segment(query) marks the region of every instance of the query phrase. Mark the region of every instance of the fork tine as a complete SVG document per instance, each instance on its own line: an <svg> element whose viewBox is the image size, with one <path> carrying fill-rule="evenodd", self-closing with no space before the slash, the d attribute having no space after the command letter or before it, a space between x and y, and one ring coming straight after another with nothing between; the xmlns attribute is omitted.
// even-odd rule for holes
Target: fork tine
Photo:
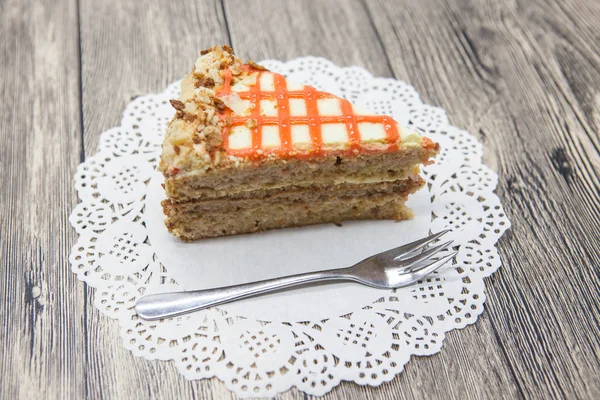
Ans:
<svg viewBox="0 0 600 400"><path fill-rule="evenodd" d="M383 261L389 261L410 253L420 249L447 233L451 230L445 230L440 232L433 234L427 237L390 250L378 254L375 256Z"/></svg>
<svg viewBox="0 0 600 400"><path fill-rule="evenodd" d="M450 254L440 259L411 272L416 275L415 280L419 280L432 273L438 269L445 264L455 256L458 254L458 251L455 251Z"/></svg>
<svg viewBox="0 0 600 400"><path fill-rule="evenodd" d="M435 254L441 250L449 246L453 241L451 240L440 245L432 247L421 253L411 258L403 260L399 262L399 266L406 268L404 269L409 269L417 264L422 261L424 261L430 258Z"/></svg>

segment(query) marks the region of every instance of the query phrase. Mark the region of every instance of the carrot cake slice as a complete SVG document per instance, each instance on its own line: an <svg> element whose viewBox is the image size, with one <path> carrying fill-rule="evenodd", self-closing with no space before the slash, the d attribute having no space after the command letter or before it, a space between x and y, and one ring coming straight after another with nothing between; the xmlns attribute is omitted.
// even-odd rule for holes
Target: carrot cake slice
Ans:
<svg viewBox="0 0 600 400"><path fill-rule="evenodd" d="M408 219L412 215L405 205L407 196L424 186L424 181L419 175L419 165L429 163L439 150L439 145L413 131L401 126L390 117L360 111L347 100L302 84L295 83L252 62L242 63L227 45L202 51L191 72L182 82L180 99L170 101L177 113L169 123L163 145L159 169L164 174L167 199L162 202L167 229L185 241L289 227L365 219Z"/></svg>

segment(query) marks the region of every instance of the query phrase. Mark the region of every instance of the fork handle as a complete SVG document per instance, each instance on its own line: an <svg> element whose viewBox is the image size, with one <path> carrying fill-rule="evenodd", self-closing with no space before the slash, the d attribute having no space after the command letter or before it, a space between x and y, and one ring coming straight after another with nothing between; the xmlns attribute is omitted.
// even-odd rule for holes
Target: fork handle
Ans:
<svg viewBox="0 0 600 400"><path fill-rule="evenodd" d="M348 280L352 278L348 275L349 267L340 269L326 270L316 272L306 273L236 285L210 289L169 293L155 294L144 296L137 301L135 308L138 315L142 318L148 320L156 320L175 316L194 311L269 292L288 287L295 286L310 282L332 280Z"/></svg>

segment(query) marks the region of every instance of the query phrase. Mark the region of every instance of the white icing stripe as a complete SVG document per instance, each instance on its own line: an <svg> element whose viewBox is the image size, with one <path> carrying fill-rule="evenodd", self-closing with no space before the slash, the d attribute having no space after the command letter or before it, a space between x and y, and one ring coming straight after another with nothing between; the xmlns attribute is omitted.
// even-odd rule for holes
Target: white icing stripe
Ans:
<svg viewBox="0 0 600 400"><path fill-rule="evenodd" d="M319 115L324 116L341 116L342 112L340 103L339 99L331 98L324 99L317 99L317 106L319 111Z"/></svg>
<svg viewBox="0 0 600 400"><path fill-rule="evenodd" d="M347 130L346 124L342 123L332 123L330 124L322 124L321 127L322 141L325 146L330 146L334 148L345 148L349 143L349 136Z"/></svg>
<svg viewBox="0 0 600 400"><path fill-rule="evenodd" d="M349 141L346 124L341 123L321 124L322 133L323 147L331 149L344 149L349 145ZM387 137L383 124L375 123L362 122L357 124L359 132L361 136L361 143L366 145L383 144L387 143ZM252 130L243 125L232 126L229 136L229 148L235 150L239 150L251 148L252 144ZM309 148L312 144L309 126L304 124L292 124L291 129L291 146L300 149L304 149ZM270 149L279 147L281 145L278 126L272 125L265 125L262 129L262 146ZM416 131L405 129L399 126L399 132L403 143L418 143L420 140L420 136Z"/></svg>
<svg viewBox="0 0 600 400"><path fill-rule="evenodd" d="M260 101L260 111L261 115L265 116L269 116L273 117L278 115L277 104L278 103L274 100L270 99L264 99Z"/></svg>
<svg viewBox="0 0 600 400"><path fill-rule="evenodd" d="M274 77L272 73L268 72L263 72L265 73L261 74L260 81L260 90L263 91L274 91L275 89L274 81Z"/></svg>
<svg viewBox="0 0 600 400"><path fill-rule="evenodd" d="M309 148L312 144L312 142L308 125L299 125L293 124L291 127L291 132L292 146L299 149L304 149Z"/></svg>
<svg viewBox="0 0 600 400"><path fill-rule="evenodd" d="M363 142L378 141L382 141L386 140L387 136L384 126L380 123L361 122L357 124L359 133Z"/></svg>
<svg viewBox="0 0 600 400"><path fill-rule="evenodd" d="M274 125L267 125L262 127L262 147L266 149L279 148L281 145L281 141L279 133L279 127Z"/></svg>
<svg viewBox="0 0 600 400"><path fill-rule="evenodd" d="M306 116L307 112L306 103L304 99L294 98L290 98L289 101L290 112L290 116Z"/></svg>
<svg viewBox="0 0 600 400"><path fill-rule="evenodd" d="M233 150L238 150L247 149L252 146L252 135L250 130L245 126L233 126L230 131L228 139L229 144L229 148Z"/></svg>

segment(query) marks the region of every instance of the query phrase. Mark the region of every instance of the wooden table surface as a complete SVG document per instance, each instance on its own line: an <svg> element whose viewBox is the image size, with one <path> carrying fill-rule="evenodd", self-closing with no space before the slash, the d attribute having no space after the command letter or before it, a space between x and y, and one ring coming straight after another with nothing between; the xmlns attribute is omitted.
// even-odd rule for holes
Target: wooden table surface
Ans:
<svg viewBox="0 0 600 400"><path fill-rule="evenodd" d="M185 381L170 363L137 359L121 346L117 323L99 314L92 304L92 290L75 278L66 259L77 235L66 220L77 201L72 178L78 163L95 153L100 132L119 124L123 107L136 95L162 91L166 85L187 73L199 51L215 44L230 44L242 58L286 60L305 55L325 56L339 65L360 65L375 75L405 80L415 86L427 103L445 108L453 125L467 129L484 144L484 162L499 174L498 192L513 226L498 243L504 266L488 280L486 310L475 325L448 334L441 354L413 359L396 379L375 389L344 382L324 397L328 399L373 399L600 398L600 30L600 2L595 0L514 1L406 0L273 1L193 0L179 1L5 0L0 2L0 97L0 162L2 167L0 201L0 399L136 399L235 398L219 380ZM295 389L276 397L282 399L311 399Z"/></svg>

